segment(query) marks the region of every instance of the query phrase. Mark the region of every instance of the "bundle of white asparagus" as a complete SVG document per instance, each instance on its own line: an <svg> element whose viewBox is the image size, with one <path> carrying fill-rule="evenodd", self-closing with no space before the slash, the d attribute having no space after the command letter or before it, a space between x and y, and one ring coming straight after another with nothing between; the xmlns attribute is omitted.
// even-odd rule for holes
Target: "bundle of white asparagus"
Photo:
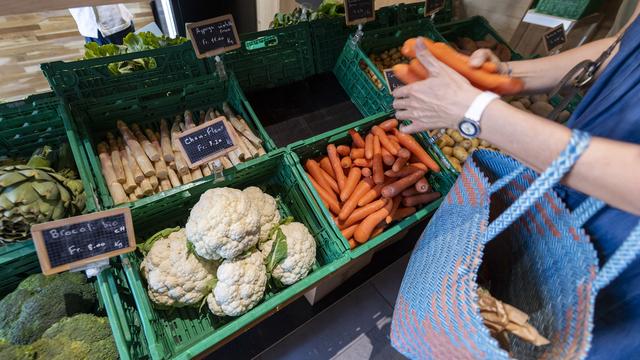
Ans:
<svg viewBox="0 0 640 360"><path fill-rule="evenodd" d="M130 202L168 190L234 166L242 162L265 154L261 139L254 134L243 118L235 114L226 102L222 108L223 114L216 110L200 111L197 115L188 110L182 115L177 115L171 125L166 119L161 119L156 129L149 127L142 128L136 123L128 125L123 121L117 121L117 133L106 133L106 139L97 145L103 175L115 205ZM178 137L181 132L221 116L225 116L231 125L230 129L237 145L237 149L209 163L190 169L178 145Z"/></svg>

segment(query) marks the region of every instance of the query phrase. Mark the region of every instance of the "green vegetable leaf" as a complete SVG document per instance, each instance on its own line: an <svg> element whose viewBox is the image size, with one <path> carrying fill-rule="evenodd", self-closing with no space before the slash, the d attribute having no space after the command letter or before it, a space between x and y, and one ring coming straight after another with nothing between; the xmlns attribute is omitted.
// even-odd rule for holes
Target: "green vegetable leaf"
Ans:
<svg viewBox="0 0 640 360"><path fill-rule="evenodd" d="M168 228L160 231L150 237L143 243L137 245L138 250L142 252L145 255L150 251L156 241L160 239L168 237L172 233L180 230L180 227L173 228Z"/></svg>
<svg viewBox="0 0 640 360"><path fill-rule="evenodd" d="M267 271L270 274L277 265L286 258L288 249L287 244L286 237L279 227L276 230L276 238L273 243L271 250L269 254L265 259L265 263Z"/></svg>
<svg viewBox="0 0 640 360"><path fill-rule="evenodd" d="M123 44L127 47L129 53L130 52L136 52L146 50L146 49L145 45L141 37L134 33L128 33L123 40Z"/></svg>
<svg viewBox="0 0 640 360"><path fill-rule="evenodd" d="M287 225L295 221L294 217L292 216L288 216L280 221L279 225L281 226L283 225Z"/></svg>

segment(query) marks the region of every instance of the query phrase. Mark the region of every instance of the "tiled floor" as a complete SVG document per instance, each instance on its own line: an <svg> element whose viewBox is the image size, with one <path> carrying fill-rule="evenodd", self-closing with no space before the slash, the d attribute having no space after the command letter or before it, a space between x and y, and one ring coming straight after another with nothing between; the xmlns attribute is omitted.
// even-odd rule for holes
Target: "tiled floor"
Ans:
<svg viewBox="0 0 640 360"><path fill-rule="evenodd" d="M410 255L406 255L395 263L331 306L255 358L262 360L295 360L299 359L318 360L334 359L345 360L359 360L372 359L389 360L405 358L390 347L389 336L393 308L408 261Z"/></svg>

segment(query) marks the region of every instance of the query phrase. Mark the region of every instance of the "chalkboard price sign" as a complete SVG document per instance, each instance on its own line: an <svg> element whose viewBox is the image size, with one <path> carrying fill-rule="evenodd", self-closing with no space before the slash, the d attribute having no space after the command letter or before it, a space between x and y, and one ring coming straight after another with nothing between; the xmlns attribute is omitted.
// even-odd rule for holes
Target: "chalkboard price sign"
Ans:
<svg viewBox="0 0 640 360"><path fill-rule="evenodd" d="M543 39L544 44L546 49L549 54L567 42L564 26L561 24L544 34Z"/></svg>
<svg viewBox="0 0 640 360"><path fill-rule="evenodd" d="M438 12L443 9L445 5L445 1L443 0L426 0L425 3L424 17L428 17Z"/></svg>
<svg viewBox="0 0 640 360"><path fill-rule="evenodd" d="M375 20L375 9L374 0L345 0L345 17L347 25L351 25L362 24L370 21Z"/></svg>
<svg viewBox="0 0 640 360"><path fill-rule="evenodd" d="M390 92L392 92L396 89L405 85L405 84L396 77L395 74L392 69L385 69L384 71L384 75Z"/></svg>
<svg viewBox="0 0 640 360"><path fill-rule="evenodd" d="M225 117L222 116L181 133L179 137L179 146L184 154L190 168L194 168L200 165L211 161L236 149L233 133Z"/></svg>
<svg viewBox="0 0 640 360"><path fill-rule="evenodd" d="M136 246L130 208L121 208L39 224L32 226L31 231L43 274L48 275L69 270L135 250Z"/></svg>
<svg viewBox="0 0 640 360"><path fill-rule="evenodd" d="M190 38L198 58L212 57L231 50L238 49L241 45L232 14L218 17L198 22L188 24L187 29Z"/></svg>

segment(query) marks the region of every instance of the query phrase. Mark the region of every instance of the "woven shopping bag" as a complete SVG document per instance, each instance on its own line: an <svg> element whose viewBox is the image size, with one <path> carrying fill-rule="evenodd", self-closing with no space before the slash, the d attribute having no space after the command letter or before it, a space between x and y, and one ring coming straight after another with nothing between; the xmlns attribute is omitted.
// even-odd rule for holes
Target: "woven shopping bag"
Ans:
<svg viewBox="0 0 640 360"><path fill-rule="evenodd" d="M625 269L640 251L640 226L632 231L631 235L600 270L596 252L582 226L586 220L603 207L604 203L590 198L573 212L569 211L552 189L573 166L590 142L589 134L575 130L567 147L545 172L539 176L510 157L491 151L478 151L467 161L459 178L430 222L414 250L403 280L394 311L391 334L392 345L400 352L411 359L491 359L583 359L590 348L596 294ZM478 304L478 276L490 279L490 293L530 315L529 322L551 341L549 345L536 347L513 336L509 337L509 352L502 349L483 323Z"/></svg>

